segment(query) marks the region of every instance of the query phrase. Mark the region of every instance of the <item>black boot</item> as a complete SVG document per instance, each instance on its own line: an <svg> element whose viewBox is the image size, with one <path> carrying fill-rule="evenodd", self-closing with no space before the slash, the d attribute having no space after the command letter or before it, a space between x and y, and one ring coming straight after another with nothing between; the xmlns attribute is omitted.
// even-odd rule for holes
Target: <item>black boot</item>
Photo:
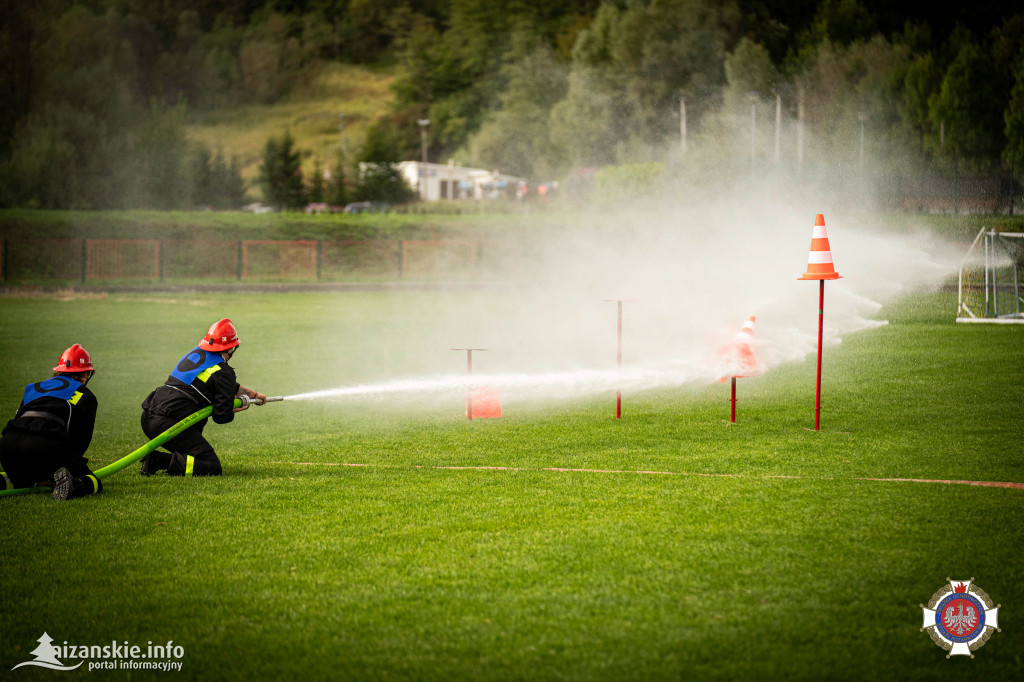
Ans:
<svg viewBox="0 0 1024 682"><path fill-rule="evenodd" d="M141 459L140 475L145 476L150 476L162 470L166 470L171 462L171 454L163 451L153 451Z"/></svg>
<svg viewBox="0 0 1024 682"><path fill-rule="evenodd" d="M178 452L173 452L169 457L169 463L167 467L166 466L168 475L177 476L186 476L187 456Z"/></svg>
<svg viewBox="0 0 1024 682"><path fill-rule="evenodd" d="M54 478L53 498L59 500L69 500L100 492L102 485L99 479L92 475L77 477L73 477L66 467L55 471Z"/></svg>

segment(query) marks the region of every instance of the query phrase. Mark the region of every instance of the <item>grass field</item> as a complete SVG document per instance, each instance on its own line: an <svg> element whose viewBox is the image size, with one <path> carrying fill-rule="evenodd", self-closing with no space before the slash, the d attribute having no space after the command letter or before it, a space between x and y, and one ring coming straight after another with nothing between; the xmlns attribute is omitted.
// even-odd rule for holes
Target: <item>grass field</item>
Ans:
<svg viewBox="0 0 1024 682"><path fill-rule="evenodd" d="M901 478L1023 482L1024 327L954 325L955 294L916 294L879 311L889 325L850 336L826 351L822 432L813 434L813 359L741 381L739 424L728 428L727 387L697 385L625 396L624 419L613 420L613 395L571 401L506 403L502 420L465 422L460 395L439 394L430 403L381 400L281 403L241 413L231 425L206 429L224 461L225 477L205 480L142 479L131 469L109 479L103 495L62 504L40 495L1 499L0 671L27 660L44 630L58 643L163 642L184 646L183 675L190 678L403 679L1020 679L1024 673L1023 489L863 480ZM243 343L234 363L244 384L275 395L454 370L450 350L414 354L408 348L431 340L432 305L442 293L409 293L145 296L73 298L0 298L0 414L13 414L24 384L41 377L66 345L81 341L94 357L100 411L91 457L110 462L142 444L138 405L212 321L226 314L239 324ZM1000 631L972 659L947 659L921 629L920 607L948 578L972 578L1000 604ZM23 667L4 677L34 679L53 674ZM399 331L423 329L418 339Z"/></svg>

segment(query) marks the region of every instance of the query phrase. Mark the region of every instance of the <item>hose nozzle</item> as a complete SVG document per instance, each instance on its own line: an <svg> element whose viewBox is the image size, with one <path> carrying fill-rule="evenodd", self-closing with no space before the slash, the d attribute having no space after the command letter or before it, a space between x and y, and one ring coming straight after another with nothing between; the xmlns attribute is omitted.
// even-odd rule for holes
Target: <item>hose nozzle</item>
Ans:
<svg viewBox="0 0 1024 682"><path fill-rule="evenodd" d="M282 396L268 397L265 399L253 398L246 395L236 396L236 407L244 408L253 405L264 405L265 403L282 401L285 398Z"/></svg>

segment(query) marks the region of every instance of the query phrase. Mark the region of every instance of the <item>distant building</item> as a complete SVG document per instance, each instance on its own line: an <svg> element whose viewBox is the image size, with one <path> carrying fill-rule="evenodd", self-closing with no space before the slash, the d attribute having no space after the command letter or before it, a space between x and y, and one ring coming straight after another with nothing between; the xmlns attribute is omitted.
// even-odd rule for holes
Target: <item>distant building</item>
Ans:
<svg viewBox="0 0 1024 682"><path fill-rule="evenodd" d="M525 182L524 178L503 174L499 172L450 164L423 163L416 161L404 161L397 164L398 169L405 180L422 200L433 201L452 199L469 199L476 200L499 199L515 199L521 183Z"/></svg>

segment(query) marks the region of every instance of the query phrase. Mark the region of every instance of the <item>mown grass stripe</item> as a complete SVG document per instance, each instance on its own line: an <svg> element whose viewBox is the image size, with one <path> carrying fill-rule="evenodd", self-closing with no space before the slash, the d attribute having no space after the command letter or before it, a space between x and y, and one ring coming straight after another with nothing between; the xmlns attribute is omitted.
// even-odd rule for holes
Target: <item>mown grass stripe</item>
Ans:
<svg viewBox="0 0 1024 682"><path fill-rule="evenodd" d="M517 467L481 465L477 466L414 465L408 466L381 464L334 462L304 462L272 461L267 464L306 466L370 467L394 469L420 469L534 472L542 471L572 473L627 474L682 476L695 476L721 478L833 480L840 481L845 479L837 477L822 477L791 475L774 475L770 474L758 475L699 472L687 472L577 468L555 467ZM845 480L885 482L897 482L949 484L1017 489L1024 489L1024 483L1018 482L981 481L905 478L853 477Z"/></svg>

